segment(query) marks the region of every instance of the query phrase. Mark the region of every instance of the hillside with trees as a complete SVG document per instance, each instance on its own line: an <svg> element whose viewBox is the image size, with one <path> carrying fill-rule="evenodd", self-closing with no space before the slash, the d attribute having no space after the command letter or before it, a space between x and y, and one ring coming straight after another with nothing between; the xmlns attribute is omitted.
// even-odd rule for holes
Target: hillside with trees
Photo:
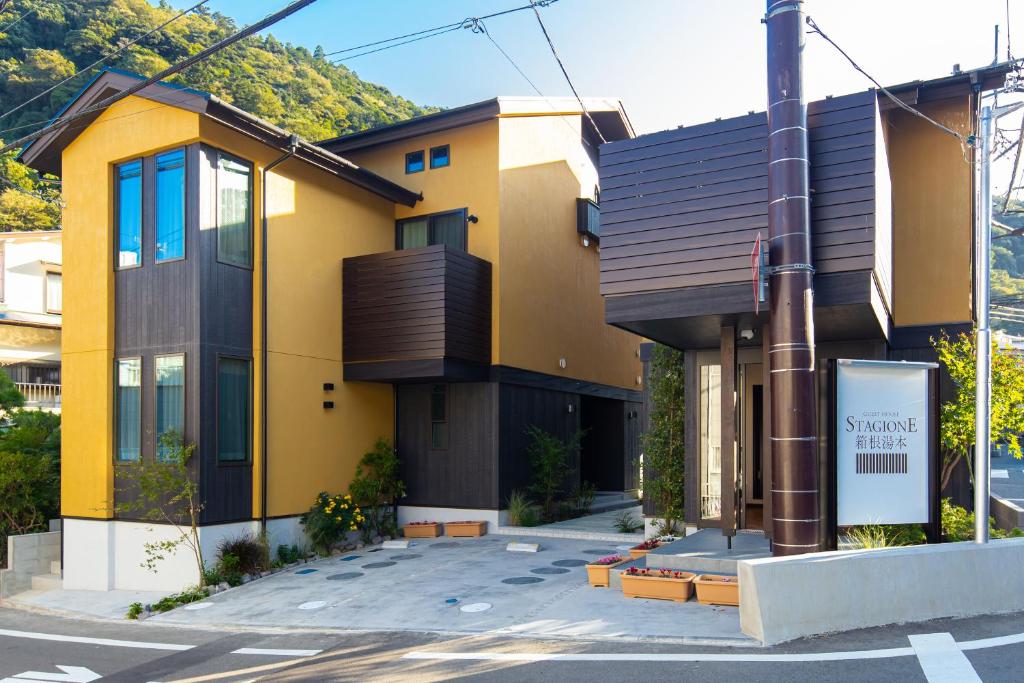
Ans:
<svg viewBox="0 0 1024 683"><path fill-rule="evenodd" d="M227 48L171 79L208 92L313 141L410 118L436 109L420 107L380 86L362 80L345 66L333 64L318 46L315 51L283 43L270 35L252 37ZM10 3L0 17L0 27L10 27L0 34L0 113L6 112L75 73L77 77L0 121L0 138L15 139L50 118L98 72L79 73L86 67L173 17L179 11L162 1L156 7L143 0L22 0ZM151 75L235 32L239 28L230 17L202 8L175 21L162 30L132 46L103 65ZM0 172L7 181L17 184L24 192L5 186L0 194L0 230L54 228L60 221L55 189L7 158L0 160Z"/></svg>
<svg viewBox="0 0 1024 683"><path fill-rule="evenodd" d="M993 230L991 296L994 305L1008 300L1010 305L1024 312L1024 236L1010 236L1002 237L1007 231L997 225ZM1006 212L995 212L994 217L996 222L1014 229L1024 228L1024 203L1013 200L1008 203ZM994 317L992 326L1012 334L1024 336L1024 323L1004 321ZM996 209L1002 208L1001 197L994 200Z"/></svg>

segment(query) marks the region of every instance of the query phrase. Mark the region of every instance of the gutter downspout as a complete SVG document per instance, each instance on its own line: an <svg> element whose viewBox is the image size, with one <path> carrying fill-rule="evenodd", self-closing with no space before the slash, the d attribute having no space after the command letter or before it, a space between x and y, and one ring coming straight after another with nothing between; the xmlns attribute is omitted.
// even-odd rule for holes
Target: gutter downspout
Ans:
<svg viewBox="0 0 1024 683"><path fill-rule="evenodd" d="M267 347L268 331L267 327L268 317L268 259L267 174L277 166L293 156L299 147L299 137L296 135L292 135L289 142L289 147L287 152L263 168L261 172L261 262L260 267L261 315L261 403L260 407L261 417L260 461L261 465L261 502L260 525L261 533L265 534L267 529L268 487L268 386L268 351Z"/></svg>

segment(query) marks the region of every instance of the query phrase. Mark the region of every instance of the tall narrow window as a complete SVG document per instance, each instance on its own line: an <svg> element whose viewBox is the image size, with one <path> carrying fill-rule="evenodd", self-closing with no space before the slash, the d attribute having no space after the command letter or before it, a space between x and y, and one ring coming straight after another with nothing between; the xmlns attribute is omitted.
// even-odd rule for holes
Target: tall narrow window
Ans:
<svg viewBox="0 0 1024 683"><path fill-rule="evenodd" d="M701 519L720 519L722 503L721 476L722 468L721 419L721 365L711 365L700 367L700 431L699 435L700 455L700 483Z"/></svg>
<svg viewBox="0 0 1024 683"><path fill-rule="evenodd" d="M218 260L224 263L245 267L252 267L252 167L247 163L220 152L216 174L216 187L217 219L218 223L217 236Z"/></svg>
<svg viewBox="0 0 1024 683"><path fill-rule="evenodd" d="M58 272L47 272L45 280L45 289L46 313L57 314L62 313L62 274Z"/></svg>
<svg viewBox="0 0 1024 683"><path fill-rule="evenodd" d="M250 405L250 361L236 358L223 357L218 359L217 382L217 452L218 462L248 462L250 455L251 410Z"/></svg>
<svg viewBox="0 0 1024 683"><path fill-rule="evenodd" d="M118 267L124 268L142 265L142 162L138 160L117 166L117 203Z"/></svg>
<svg viewBox="0 0 1024 683"><path fill-rule="evenodd" d="M448 424L448 408L447 385L433 385L431 392L430 404L431 418L431 449L447 449L449 437Z"/></svg>
<svg viewBox="0 0 1024 683"><path fill-rule="evenodd" d="M182 353L177 355L157 356L154 360L156 395L156 434L158 459L166 459L172 451L173 445L163 443L165 434L174 433L179 437L183 437L185 404L185 357Z"/></svg>
<svg viewBox="0 0 1024 683"><path fill-rule="evenodd" d="M156 262L183 258L185 254L185 153L184 148L156 155Z"/></svg>
<svg viewBox="0 0 1024 683"><path fill-rule="evenodd" d="M141 452L141 358L116 360L116 375L115 436L116 440L115 451L116 460L124 462L139 461Z"/></svg>
<svg viewBox="0 0 1024 683"><path fill-rule="evenodd" d="M397 233L398 241L397 248L406 249L439 244L443 244L466 251L467 231L466 210L459 210L400 220L397 224L398 228Z"/></svg>

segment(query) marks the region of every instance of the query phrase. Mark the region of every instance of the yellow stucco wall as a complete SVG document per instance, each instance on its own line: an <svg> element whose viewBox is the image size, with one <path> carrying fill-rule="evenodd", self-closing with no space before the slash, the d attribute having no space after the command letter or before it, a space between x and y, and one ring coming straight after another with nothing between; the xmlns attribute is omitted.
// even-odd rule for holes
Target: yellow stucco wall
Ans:
<svg viewBox="0 0 1024 683"><path fill-rule="evenodd" d="M113 495L113 354L114 348L112 190L113 164L198 139L199 131L198 115L132 96L112 106L63 150L63 226L64 230L62 363L63 385L62 424L62 514L68 516L110 518Z"/></svg>
<svg viewBox="0 0 1024 683"><path fill-rule="evenodd" d="M900 110L890 110L886 116L888 156L892 179L894 323L898 326L970 322L972 318L972 230L973 182L972 165L967 161L958 141L931 125ZM917 106L927 115L965 135L972 132L971 97L964 96Z"/></svg>
<svg viewBox="0 0 1024 683"><path fill-rule="evenodd" d="M492 263L492 363L634 389L642 368L636 353L640 338L605 325L603 302L598 291L599 265L597 249L581 247L576 229L575 197L592 197L598 174L579 142L579 116L521 116L507 117L413 138L344 156L372 171L424 195L424 200L412 208L397 206L396 219L466 207L480 222L468 224L469 252ZM451 166L407 175L404 171L405 153L446 144L450 146ZM567 358L566 369L559 368L558 358Z"/></svg>

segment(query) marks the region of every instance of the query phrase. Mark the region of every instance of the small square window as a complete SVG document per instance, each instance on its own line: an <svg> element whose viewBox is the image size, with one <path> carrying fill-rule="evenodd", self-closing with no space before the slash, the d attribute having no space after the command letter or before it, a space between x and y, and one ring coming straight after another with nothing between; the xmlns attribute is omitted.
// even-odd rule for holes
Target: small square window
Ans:
<svg viewBox="0 0 1024 683"><path fill-rule="evenodd" d="M405 170L406 174L416 173L423 171L425 166L423 150L406 153L406 166Z"/></svg>
<svg viewBox="0 0 1024 683"><path fill-rule="evenodd" d="M448 145L430 148L430 168L433 169L446 167L450 165L450 152Z"/></svg>

